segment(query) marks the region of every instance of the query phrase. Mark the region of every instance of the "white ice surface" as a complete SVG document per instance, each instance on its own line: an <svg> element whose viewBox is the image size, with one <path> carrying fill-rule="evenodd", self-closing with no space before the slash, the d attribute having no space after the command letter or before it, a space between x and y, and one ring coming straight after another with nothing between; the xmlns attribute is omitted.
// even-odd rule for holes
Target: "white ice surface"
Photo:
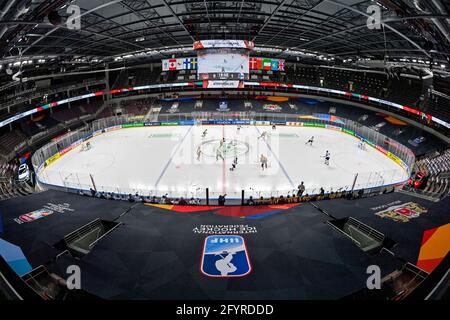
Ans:
<svg viewBox="0 0 450 320"><path fill-rule="evenodd" d="M355 189L397 183L407 179L407 173L393 161L368 145L365 151L358 148L358 141L355 137L336 131L318 128L278 126L275 130L268 126L244 126L239 132L236 126L165 126L123 129L109 132L90 139L92 148L82 152L80 146L64 155L38 174L41 182L55 185L87 190L95 183L98 190L119 192L125 194L138 192L145 195L163 195L204 198L205 188L209 187L211 199L224 192L231 198L239 198L244 188L247 196L286 195L294 190L302 180L310 194L317 193L319 188L323 186L326 191L350 188L358 173ZM231 147L225 161L215 158L216 150L222 137L228 144L232 139L237 141L237 147ZM262 153L268 158L269 169L262 171L258 160ZM238 164L235 171L229 171L234 156L234 152L238 152ZM325 165L323 157L327 149L331 154L330 166ZM200 144L203 153L198 162L196 151ZM258 139L262 131L267 131L268 135L267 139ZM314 141L312 146L304 144L313 135ZM202 132L207 129L207 136L202 139Z"/></svg>

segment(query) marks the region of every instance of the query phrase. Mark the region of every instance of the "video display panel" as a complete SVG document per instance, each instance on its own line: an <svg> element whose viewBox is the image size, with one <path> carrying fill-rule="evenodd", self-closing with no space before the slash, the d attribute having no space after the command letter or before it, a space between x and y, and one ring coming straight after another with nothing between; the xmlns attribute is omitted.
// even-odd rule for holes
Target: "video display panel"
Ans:
<svg viewBox="0 0 450 320"><path fill-rule="evenodd" d="M249 51L244 49L226 48L221 48L219 49L207 49L199 50L197 59L198 65L198 74L200 79L205 80L245 80L249 78Z"/></svg>

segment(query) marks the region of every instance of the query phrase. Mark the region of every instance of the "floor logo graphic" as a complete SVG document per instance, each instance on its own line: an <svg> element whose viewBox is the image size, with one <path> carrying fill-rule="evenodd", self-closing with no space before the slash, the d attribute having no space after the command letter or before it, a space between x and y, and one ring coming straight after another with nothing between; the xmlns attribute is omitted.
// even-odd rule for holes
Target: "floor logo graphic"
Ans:
<svg viewBox="0 0 450 320"><path fill-rule="evenodd" d="M206 275L212 277L241 277L247 275L251 272L251 264L243 236L231 235L213 235L207 237L205 240L201 262L201 272Z"/></svg>
<svg viewBox="0 0 450 320"><path fill-rule="evenodd" d="M408 202L406 203L392 206L382 211L376 212L376 215L382 218L389 218L395 221L400 222L409 222L413 218L418 218L422 214L427 212L428 210L422 206L416 203L412 202Z"/></svg>
<svg viewBox="0 0 450 320"><path fill-rule="evenodd" d="M49 216L56 212L59 213L63 213L67 211L70 212L74 212L75 210L71 208L70 209L70 204L66 203L61 204L47 203L43 208L24 214L19 217L14 219L15 222L19 224L32 222L39 219Z"/></svg>

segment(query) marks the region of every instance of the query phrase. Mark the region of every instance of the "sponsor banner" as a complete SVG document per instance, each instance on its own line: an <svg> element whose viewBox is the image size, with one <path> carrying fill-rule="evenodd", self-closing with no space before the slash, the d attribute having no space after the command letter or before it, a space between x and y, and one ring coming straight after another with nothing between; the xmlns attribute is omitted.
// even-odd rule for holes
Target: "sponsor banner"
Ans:
<svg viewBox="0 0 450 320"><path fill-rule="evenodd" d="M355 132L352 131L344 128L343 127L341 131L351 135L355 136Z"/></svg>
<svg viewBox="0 0 450 320"><path fill-rule="evenodd" d="M286 125L286 121L282 121L274 120L276 121L271 121L271 123L269 124L274 125Z"/></svg>
<svg viewBox="0 0 450 320"><path fill-rule="evenodd" d="M212 124L227 125L231 125L234 124L234 120L214 120L213 119Z"/></svg>
<svg viewBox="0 0 450 320"><path fill-rule="evenodd" d="M95 137L103 133L103 130L98 130L93 132L93 137Z"/></svg>
<svg viewBox="0 0 450 320"><path fill-rule="evenodd" d="M73 148L71 145L65 148L59 152L60 156L62 156L67 153L73 149Z"/></svg>
<svg viewBox="0 0 450 320"><path fill-rule="evenodd" d="M146 122L145 121L144 126L160 126L161 124L161 122Z"/></svg>
<svg viewBox="0 0 450 320"><path fill-rule="evenodd" d="M387 152L386 154L387 156L398 164L400 165L402 164L402 160L395 155L390 152Z"/></svg>
<svg viewBox="0 0 450 320"><path fill-rule="evenodd" d="M202 41L198 41L194 42L193 48L194 50L198 50L212 48L236 48L247 49L251 50L254 48L254 44L252 41L242 40L200 40Z"/></svg>
<svg viewBox="0 0 450 320"><path fill-rule="evenodd" d="M326 128L337 131L341 131L342 130L341 127L339 127L331 125L326 125Z"/></svg>
<svg viewBox="0 0 450 320"><path fill-rule="evenodd" d="M203 88L243 88L243 82L238 80L204 80L203 83Z"/></svg>
<svg viewBox="0 0 450 320"><path fill-rule="evenodd" d="M127 128L142 127L144 126L144 123L135 123L131 124L126 124L122 125L122 128Z"/></svg>
<svg viewBox="0 0 450 320"><path fill-rule="evenodd" d="M73 142L70 146L73 148L74 148L80 144L84 141L83 139L79 139L79 140Z"/></svg>
<svg viewBox="0 0 450 320"><path fill-rule="evenodd" d="M300 122L287 122L287 125L290 126L302 126L302 123Z"/></svg>
<svg viewBox="0 0 450 320"><path fill-rule="evenodd" d="M181 120L183 121L179 121L179 125L194 125L195 123L195 121L193 120Z"/></svg>
<svg viewBox="0 0 450 320"><path fill-rule="evenodd" d="M371 141L365 140L365 142L371 146L371 147L376 148L378 147L373 143Z"/></svg>
<svg viewBox="0 0 450 320"><path fill-rule="evenodd" d="M433 121L450 129L450 124L442 120L435 117L432 117L432 121Z"/></svg>
<svg viewBox="0 0 450 320"><path fill-rule="evenodd" d="M326 125L325 124L315 123L308 122L304 122L303 125L303 126L308 127L315 127L326 128Z"/></svg>
<svg viewBox="0 0 450 320"><path fill-rule="evenodd" d="M378 150L384 154L386 154L386 156L388 151L383 148L380 146L377 145L375 146L377 150Z"/></svg>
<svg viewBox="0 0 450 320"><path fill-rule="evenodd" d="M61 156L59 152L57 153L45 161L45 166L48 166L49 165L61 157Z"/></svg>
<svg viewBox="0 0 450 320"><path fill-rule="evenodd" d="M105 132L113 131L117 130L122 129L122 126L120 125L116 125L118 126L114 126L104 129Z"/></svg>
<svg viewBox="0 0 450 320"><path fill-rule="evenodd" d="M179 124L176 120L175 122L161 122L161 126L175 126Z"/></svg>
<svg viewBox="0 0 450 320"><path fill-rule="evenodd" d="M234 123L238 125L250 125L251 123L251 121L249 120L235 120Z"/></svg>
<svg viewBox="0 0 450 320"><path fill-rule="evenodd" d="M201 265L200 269L203 274L210 277L224 278L231 277L240 277L248 275L252 269L246 245L243 237L238 235L212 235L205 238L201 260Z"/></svg>

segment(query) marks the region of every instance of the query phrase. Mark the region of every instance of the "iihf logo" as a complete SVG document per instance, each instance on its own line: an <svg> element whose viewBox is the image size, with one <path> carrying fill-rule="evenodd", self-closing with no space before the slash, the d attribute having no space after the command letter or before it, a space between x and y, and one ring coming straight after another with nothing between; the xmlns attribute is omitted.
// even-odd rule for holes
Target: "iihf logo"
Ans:
<svg viewBox="0 0 450 320"><path fill-rule="evenodd" d="M200 268L202 273L210 277L241 277L251 273L251 265L244 239L242 236L232 235L211 235L205 239Z"/></svg>

